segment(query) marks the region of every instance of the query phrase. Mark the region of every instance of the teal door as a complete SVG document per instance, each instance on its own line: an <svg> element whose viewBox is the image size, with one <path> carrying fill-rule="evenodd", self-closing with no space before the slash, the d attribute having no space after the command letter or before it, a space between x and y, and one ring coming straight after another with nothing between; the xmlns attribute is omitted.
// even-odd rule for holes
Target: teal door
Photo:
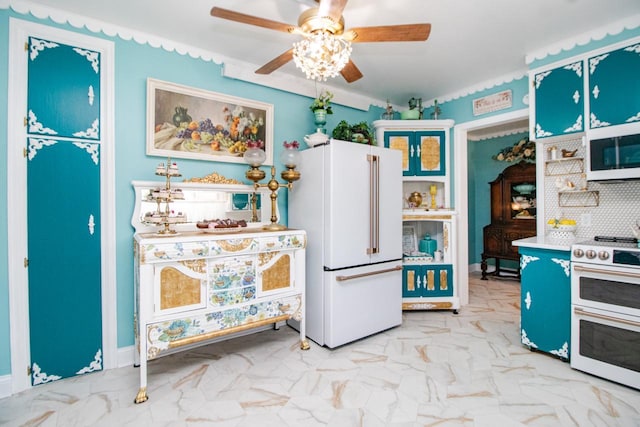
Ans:
<svg viewBox="0 0 640 427"><path fill-rule="evenodd" d="M589 58L589 71L590 129L640 122L640 69L640 43L619 49L600 55Z"/></svg>
<svg viewBox="0 0 640 427"><path fill-rule="evenodd" d="M33 37L29 39L27 99L27 208L30 345L32 381L34 385L102 369L102 336L100 198L100 55L96 52Z"/></svg>
<svg viewBox="0 0 640 427"><path fill-rule="evenodd" d="M535 74L533 83L535 96L535 138L542 138L575 133L584 131L584 89L583 62L574 63L548 70Z"/></svg>

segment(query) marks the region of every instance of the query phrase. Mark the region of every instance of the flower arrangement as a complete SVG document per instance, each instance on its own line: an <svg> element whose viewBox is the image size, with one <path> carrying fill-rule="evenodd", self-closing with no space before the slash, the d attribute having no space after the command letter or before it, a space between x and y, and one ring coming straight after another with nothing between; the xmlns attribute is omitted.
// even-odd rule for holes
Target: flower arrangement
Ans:
<svg viewBox="0 0 640 427"><path fill-rule="evenodd" d="M297 149L299 148L299 144L298 141L295 140L291 142L285 141L284 140L283 145L285 149Z"/></svg>
<svg viewBox="0 0 640 427"><path fill-rule="evenodd" d="M511 146L505 148L491 158L495 160L500 161L515 162L523 160L530 162L535 162L536 155L535 148L535 142L530 141L527 136Z"/></svg>
<svg viewBox="0 0 640 427"><path fill-rule="evenodd" d="M326 114L332 114L331 101L334 95L330 91L323 90L313 101L309 108L313 112L324 109L326 112Z"/></svg>
<svg viewBox="0 0 640 427"><path fill-rule="evenodd" d="M247 148L253 148L264 149L264 145L265 145L263 141L259 139L255 140L250 139L246 141L246 144Z"/></svg>

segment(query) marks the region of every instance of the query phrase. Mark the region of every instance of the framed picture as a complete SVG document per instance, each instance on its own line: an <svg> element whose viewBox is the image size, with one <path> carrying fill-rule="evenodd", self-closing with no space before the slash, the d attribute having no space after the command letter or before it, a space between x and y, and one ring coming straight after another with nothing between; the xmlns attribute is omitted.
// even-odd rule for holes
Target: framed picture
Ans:
<svg viewBox="0 0 640 427"><path fill-rule="evenodd" d="M248 141L257 141L266 152L266 165L273 165L273 105L223 94L148 78L147 83L147 155L238 163L244 163L243 156Z"/></svg>
<svg viewBox="0 0 640 427"><path fill-rule="evenodd" d="M417 252L417 236L416 231L414 226L408 226L404 225L403 228L403 238L402 242L403 246L403 254L411 254Z"/></svg>

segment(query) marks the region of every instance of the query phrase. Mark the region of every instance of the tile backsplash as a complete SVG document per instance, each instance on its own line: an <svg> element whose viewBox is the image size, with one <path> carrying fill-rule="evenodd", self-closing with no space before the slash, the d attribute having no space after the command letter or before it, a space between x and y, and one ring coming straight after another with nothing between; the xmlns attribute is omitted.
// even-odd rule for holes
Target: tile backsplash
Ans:
<svg viewBox="0 0 640 427"><path fill-rule="evenodd" d="M557 159L562 157L562 149L569 151L577 150L575 158L585 158L585 150L580 139L574 139L545 145L544 159L545 171L544 194L544 216L545 222L551 218L568 218L577 220L576 241L587 240L599 235L626 237L633 237L631 226L640 220L640 181L630 181L613 183L587 182L585 174L580 172L583 168L579 160L549 164L550 155L547 149L553 146L557 147ZM561 207L558 193L559 187L567 185L567 180L576 186L576 194L564 194ZM579 190L587 190L595 193L586 193ZM594 206L596 199L599 205Z"/></svg>

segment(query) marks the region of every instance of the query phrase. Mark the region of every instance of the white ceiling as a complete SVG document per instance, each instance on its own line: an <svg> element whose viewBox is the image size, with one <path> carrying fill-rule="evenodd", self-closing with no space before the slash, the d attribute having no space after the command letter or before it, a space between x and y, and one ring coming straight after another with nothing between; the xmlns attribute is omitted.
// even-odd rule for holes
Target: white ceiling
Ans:
<svg viewBox="0 0 640 427"><path fill-rule="evenodd" d="M420 97L425 101L477 87L503 76L523 76L527 69L526 56L540 52L552 45L625 20L640 25L640 0L353 0L349 0L343 14L347 29L353 27L427 22L432 24L431 37L425 42L383 43L362 43L353 45L352 59L364 74L363 78L349 85L340 77L321 84L379 100L389 99L393 105L406 106L409 98ZM296 24L300 13L315 3L311 0L107 0L30 0L41 5L52 7L195 47L249 64L252 71L290 48L297 36L211 17L210 8L216 6L285 23ZM272 78L302 75L292 62L272 74ZM303 81L315 90L314 82Z"/></svg>

